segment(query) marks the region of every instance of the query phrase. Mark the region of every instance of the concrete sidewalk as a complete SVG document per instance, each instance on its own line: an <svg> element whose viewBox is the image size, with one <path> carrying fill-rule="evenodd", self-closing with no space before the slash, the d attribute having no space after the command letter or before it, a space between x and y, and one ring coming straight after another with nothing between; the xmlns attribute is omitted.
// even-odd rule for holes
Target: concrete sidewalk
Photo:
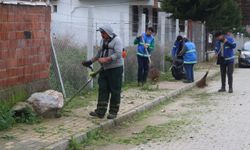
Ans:
<svg viewBox="0 0 250 150"><path fill-rule="evenodd" d="M111 127L117 123L124 121L129 118L138 113L142 112L155 106L162 102L183 92L195 86L195 83L191 84L185 84L180 81L170 82L165 81L159 83L159 87L158 90L142 90L139 88L128 89L122 93L122 100L121 109L118 118L114 120L100 119L94 119L89 117L88 114L89 111L94 110L96 103L92 103L86 107L73 110L73 112L70 116L64 117L57 119L48 119L39 124L32 125L28 125L18 124L12 129L8 131L0 132L1 137L0 140L1 149L31 150L44 149L65 149L68 145L71 138L73 137L77 140L82 140L87 137L87 133L92 130L100 128L107 128ZM206 70L200 70L195 72L195 77L198 81L204 74ZM209 78L211 78L218 74L219 69L212 69L209 74Z"/></svg>

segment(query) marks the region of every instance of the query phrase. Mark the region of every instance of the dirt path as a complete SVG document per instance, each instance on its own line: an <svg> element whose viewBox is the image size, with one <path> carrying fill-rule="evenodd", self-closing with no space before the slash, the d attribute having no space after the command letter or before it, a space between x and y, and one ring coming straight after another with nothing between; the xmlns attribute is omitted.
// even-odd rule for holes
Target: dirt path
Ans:
<svg viewBox="0 0 250 150"><path fill-rule="evenodd" d="M202 89L193 89L179 97L174 99L168 105L164 105L157 109L145 115L140 119L134 122L130 122L126 125L121 126L114 130L106 132L103 136L112 136L105 142L99 143L95 143L96 146L90 146L86 149L106 150L117 149L122 150L126 150L130 149L135 150L246 150L250 149L250 123L249 119L250 107L250 93L249 78L250 70L244 69L240 69L235 72L235 90L233 94L223 93L217 93L217 91L220 86L220 81L217 79L209 83L209 87Z"/></svg>

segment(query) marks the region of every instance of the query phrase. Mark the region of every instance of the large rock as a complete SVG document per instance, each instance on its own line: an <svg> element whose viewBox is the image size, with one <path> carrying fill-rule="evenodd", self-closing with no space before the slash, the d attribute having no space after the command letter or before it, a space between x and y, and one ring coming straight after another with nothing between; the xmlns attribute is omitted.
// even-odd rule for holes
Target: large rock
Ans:
<svg viewBox="0 0 250 150"><path fill-rule="evenodd" d="M32 106L36 112L40 115L44 117L52 117L56 116L57 112L63 107L64 103L64 99L62 93L53 90L49 90L41 93L36 93L32 94L30 98L27 100Z"/></svg>

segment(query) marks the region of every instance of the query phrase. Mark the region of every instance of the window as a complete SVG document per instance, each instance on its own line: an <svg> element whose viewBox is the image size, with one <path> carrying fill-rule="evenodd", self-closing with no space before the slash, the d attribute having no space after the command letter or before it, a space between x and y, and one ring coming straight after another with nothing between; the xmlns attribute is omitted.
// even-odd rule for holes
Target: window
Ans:
<svg viewBox="0 0 250 150"><path fill-rule="evenodd" d="M148 28L149 18L149 13L148 8L143 8L143 12L146 16L146 30Z"/></svg>
<svg viewBox="0 0 250 150"><path fill-rule="evenodd" d="M138 33L139 23L138 25L139 21L138 6L132 6L132 29L133 35L137 35Z"/></svg>
<svg viewBox="0 0 250 150"><path fill-rule="evenodd" d="M57 5L53 5L53 13L56 13L57 11Z"/></svg>
<svg viewBox="0 0 250 150"><path fill-rule="evenodd" d="M153 10L153 28L155 33L157 33L157 29L158 25L157 27L158 23L158 10L159 9L155 8Z"/></svg>

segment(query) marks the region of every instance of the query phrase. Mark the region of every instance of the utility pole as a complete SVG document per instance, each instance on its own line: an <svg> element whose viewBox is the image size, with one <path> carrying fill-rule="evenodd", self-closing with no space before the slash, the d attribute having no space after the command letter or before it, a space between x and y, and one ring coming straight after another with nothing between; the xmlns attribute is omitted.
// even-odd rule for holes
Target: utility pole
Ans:
<svg viewBox="0 0 250 150"><path fill-rule="evenodd" d="M166 31L165 33L166 18L166 13L164 12L162 13L159 14L159 15L161 19L160 26L161 24L160 37L160 42L161 48L162 58L163 56L162 61L162 66L161 64L162 68L163 73L165 70L165 50L164 52L165 46L165 41L166 43L165 36Z"/></svg>
<svg viewBox="0 0 250 150"><path fill-rule="evenodd" d="M179 34L179 30L180 32L179 27L179 19L176 19L176 38Z"/></svg>
<svg viewBox="0 0 250 150"><path fill-rule="evenodd" d="M123 47L125 46L124 42L125 44L125 38L124 27L125 23L124 18L124 14L122 11L120 14L120 36L122 43ZM124 70L123 72L123 83L125 80L125 72ZM125 71L125 66L124 64L124 69Z"/></svg>
<svg viewBox="0 0 250 150"><path fill-rule="evenodd" d="M141 20L142 18L141 23L141 33L144 33L146 30L146 13L145 15L143 12L142 16Z"/></svg>
<svg viewBox="0 0 250 150"><path fill-rule="evenodd" d="M188 22L189 21L185 20L185 27L184 31L185 29L184 34L186 35L184 35L187 39L188 35Z"/></svg>

